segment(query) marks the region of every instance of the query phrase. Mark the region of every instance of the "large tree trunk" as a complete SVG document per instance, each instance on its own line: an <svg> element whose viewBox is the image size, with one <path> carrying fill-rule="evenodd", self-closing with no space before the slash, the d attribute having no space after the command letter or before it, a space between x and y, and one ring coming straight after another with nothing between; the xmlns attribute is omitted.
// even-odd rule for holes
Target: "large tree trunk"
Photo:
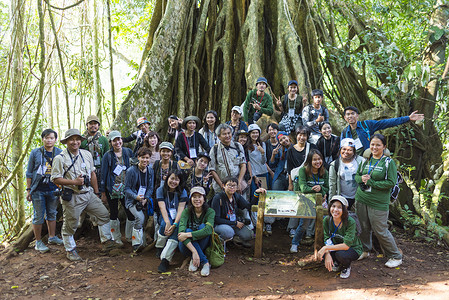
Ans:
<svg viewBox="0 0 449 300"><path fill-rule="evenodd" d="M113 126L126 132L132 130L138 117L145 115L151 119L155 129L161 131L167 129L166 118L169 114L176 113L183 117L192 114L202 117L206 110L213 109L217 111L222 121L228 120L231 106L242 104L249 89L253 89L258 76L266 76L273 91L282 94L286 92L286 85L289 80L294 79L298 80L300 94L306 95L314 88L321 84L321 70L319 66L319 52L308 1L301 3L293 0L283 1L270 0L236 1L204 0L199 7L197 1L165 1L157 0L155 4L155 13L151 21L144 59L138 79L122 106Z"/></svg>
<svg viewBox="0 0 449 300"><path fill-rule="evenodd" d="M11 81L11 102L14 107L13 112L13 127L14 125L12 140L12 164L17 166L22 150L23 139L22 118L22 108L23 64L24 23L23 16L24 18L25 5L25 1L19 0L14 0L11 4L11 13L13 21L11 47L12 59L13 63ZM15 231L18 233L25 223L24 189L23 182L23 168L20 168L17 172L14 180L13 181L13 199L16 206L16 217Z"/></svg>

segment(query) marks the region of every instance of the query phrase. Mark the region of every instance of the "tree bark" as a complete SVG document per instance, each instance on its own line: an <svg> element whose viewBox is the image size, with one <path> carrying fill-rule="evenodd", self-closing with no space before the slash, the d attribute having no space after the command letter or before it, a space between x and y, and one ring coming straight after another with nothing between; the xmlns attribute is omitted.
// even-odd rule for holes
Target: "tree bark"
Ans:
<svg viewBox="0 0 449 300"><path fill-rule="evenodd" d="M113 59L112 38L111 21L110 4L110 0L106 0L107 8L108 30L108 35L109 63L110 72L111 94L111 104L112 116L115 120L116 115L116 111L115 88L114 79L113 66L114 64Z"/></svg>
<svg viewBox="0 0 449 300"><path fill-rule="evenodd" d="M101 88L100 67L99 50L98 27L98 19L99 17L97 9L97 0L93 0L93 9L94 13L93 24L93 66L94 70L93 74L94 88L94 95L95 99L94 100L96 105L94 114L98 117L101 124L102 120L102 93Z"/></svg>

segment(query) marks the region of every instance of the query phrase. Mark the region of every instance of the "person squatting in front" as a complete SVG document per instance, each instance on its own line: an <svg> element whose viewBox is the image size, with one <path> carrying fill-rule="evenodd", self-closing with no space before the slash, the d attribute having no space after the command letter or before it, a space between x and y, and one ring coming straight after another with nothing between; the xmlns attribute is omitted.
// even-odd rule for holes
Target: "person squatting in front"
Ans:
<svg viewBox="0 0 449 300"><path fill-rule="evenodd" d="M125 207L125 180L126 172L130 166L130 160L133 156L132 150L123 146L123 140L119 131L111 131L108 136L112 149L106 152L102 160L101 171L101 179L99 189L102 194L102 200L108 203L110 214L111 233L116 243L123 245L121 240L120 223L118 217L119 207L118 203L120 202L125 209L125 212L127 217L125 234L127 239L131 241L130 225L133 224L135 219L133 214Z"/></svg>
<svg viewBox="0 0 449 300"><path fill-rule="evenodd" d="M156 192L156 196L160 212L162 218L158 218L160 226L158 234L158 239L155 246L159 248L157 252L161 260L161 262L158 268L158 272L162 273L167 272L170 262L178 245L178 228L180 219L188 198L187 192L186 191L181 183L181 179L183 178L183 173L179 170L170 170L165 181L163 186L159 187Z"/></svg>
<svg viewBox="0 0 449 300"><path fill-rule="evenodd" d="M342 196L334 195L329 204L328 214L323 221L324 241L325 245L318 251L318 259L320 260L324 259L325 266L328 270L337 272L341 270L340 278L347 278L350 276L351 266L351 262L356 261L363 251L361 241L357 235L356 222L353 218L348 215L348 201Z"/></svg>
<svg viewBox="0 0 449 300"><path fill-rule="evenodd" d="M90 152L86 150L80 149L81 142L84 138L81 134L78 129L70 129L65 132L65 137L60 142L67 145L67 149L63 150L61 154L57 155L54 159L51 177L52 182L63 187L62 197L63 217L62 235L68 259L72 261L78 261L82 260L76 249L76 244L73 236L79 225L79 217L83 211L96 218L100 235L100 239L103 244L103 251L110 251L118 246L112 239L109 220L109 212L100 200L94 163Z"/></svg>
<svg viewBox="0 0 449 300"><path fill-rule="evenodd" d="M194 186L190 192L190 200L187 208L182 212L179 227L178 239L179 243L179 250L184 256L191 257L189 267L189 271L194 272L198 270L201 266L201 276L208 276L210 272L210 265L205 253L205 249L209 246L214 224L215 212L212 208L209 207L206 201L206 192L202 186Z"/></svg>
<svg viewBox="0 0 449 300"><path fill-rule="evenodd" d="M154 182L154 174L153 170L149 165L151 154L151 150L145 147L143 147L138 150L137 154L138 164L130 167L126 173L125 182L125 207L131 212L134 217L134 224L132 234L132 243L133 251L136 252L145 246L145 236L143 230L145 218L144 210L148 207L152 212L153 202L152 198Z"/></svg>

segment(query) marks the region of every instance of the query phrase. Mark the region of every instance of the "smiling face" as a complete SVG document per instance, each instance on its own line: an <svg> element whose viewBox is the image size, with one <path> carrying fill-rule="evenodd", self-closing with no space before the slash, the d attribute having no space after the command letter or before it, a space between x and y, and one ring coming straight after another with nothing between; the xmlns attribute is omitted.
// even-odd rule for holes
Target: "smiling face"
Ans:
<svg viewBox="0 0 449 300"><path fill-rule="evenodd" d="M180 178L174 174L171 174L169 178L167 180L167 184L170 190L173 191L178 187L180 182Z"/></svg>
<svg viewBox="0 0 449 300"><path fill-rule="evenodd" d="M138 156L139 166L140 169L142 169L146 168L149 164L150 160L150 156L149 154L145 154L145 155Z"/></svg>
<svg viewBox="0 0 449 300"><path fill-rule="evenodd" d="M100 124L96 121L92 121L88 123L87 124L87 130L89 134L90 135L92 136L96 134L97 131L98 133L99 127Z"/></svg>
<svg viewBox="0 0 449 300"><path fill-rule="evenodd" d="M197 164L197 168L200 170L205 170L207 168L209 161L207 158L203 157L202 157L198 159Z"/></svg>
<svg viewBox="0 0 449 300"><path fill-rule="evenodd" d="M322 126L321 133L325 139L329 139L330 138L332 133L332 129L330 125L329 124L325 124Z"/></svg>
<svg viewBox="0 0 449 300"><path fill-rule="evenodd" d="M275 138L278 132L278 130L270 126L268 129L268 134L270 138Z"/></svg>
<svg viewBox="0 0 449 300"><path fill-rule="evenodd" d="M170 127L174 129L177 129L178 127L178 120L177 120L170 118L169 117L168 122Z"/></svg>
<svg viewBox="0 0 449 300"><path fill-rule="evenodd" d="M168 160L170 159L172 155L172 151L168 149L164 148L160 150L160 155L163 160Z"/></svg>
<svg viewBox="0 0 449 300"><path fill-rule="evenodd" d="M67 141L67 147L69 151L73 153L77 153L80 147L81 143L81 137L77 135L72 135Z"/></svg>
<svg viewBox="0 0 449 300"><path fill-rule="evenodd" d="M260 92L264 92L265 88L266 90L267 85L265 83L261 82L260 82L256 85L257 90Z"/></svg>
<svg viewBox="0 0 449 300"><path fill-rule="evenodd" d="M221 130L220 135L218 137L222 144L226 146L229 146L231 142L232 136L232 134L231 129L227 128Z"/></svg>
<svg viewBox="0 0 449 300"><path fill-rule="evenodd" d="M259 132L258 130L254 130L250 132L250 137L252 142L255 143L259 137Z"/></svg>
<svg viewBox="0 0 449 300"><path fill-rule="evenodd" d="M196 129L196 122L192 120L190 121L188 121L186 125L187 130L192 132L193 131Z"/></svg>
<svg viewBox="0 0 449 300"><path fill-rule="evenodd" d="M151 135L153 136L149 136L148 139L148 143L150 147L156 147L157 143L158 143L158 139L156 135Z"/></svg>
<svg viewBox="0 0 449 300"><path fill-rule="evenodd" d="M245 145L246 141L247 143L248 137L248 136L244 134L240 134L238 137L238 141L241 145Z"/></svg>
<svg viewBox="0 0 449 300"><path fill-rule="evenodd" d="M205 201L204 196L202 194L198 193L194 193L191 197L191 202L194 208L199 209L201 208Z"/></svg>
<svg viewBox="0 0 449 300"><path fill-rule="evenodd" d="M236 110L232 110L231 113L231 119L235 121L238 121L241 117L241 116Z"/></svg>
<svg viewBox="0 0 449 300"><path fill-rule="evenodd" d="M300 145L304 145L307 141L307 134L301 132L299 133L298 133L296 137L297 139L297 143Z"/></svg>
<svg viewBox="0 0 449 300"><path fill-rule="evenodd" d="M347 110L345 113L344 118L346 122L348 122L349 125L351 125L355 126L357 123L359 115L354 111L352 110Z"/></svg>
<svg viewBox="0 0 449 300"><path fill-rule="evenodd" d="M288 135L283 135L279 140L280 143L283 147L288 148L290 145L291 144Z"/></svg>
<svg viewBox="0 0 449 300"><path fill-rule="evenodd" d="M386 145L384 145L380 139L376 138L372 138L371 142L370 143L370 149L372 154L374 158L379 159L383 154L386 147Z"/></svg>
<svg viewBox="0 0 449 300"><path fill-rule="evenodd" d="M117 152L121 150L122 149L123 141L121 137L117 137L111 141L112 146L114 151Z"/></svg>
<svg viewBox="0 0 449 300"><path fill-rule="evenodd" d="M208 113L206 116L206 123L207 123L209 127L214 127L216 120L215 116L211 113Z"/></svg>
<svg viewBox="0 0 449 300"><path fill-rule="evenodd" d="M355 154L354 147L349 146L345 146L340 149L340 154L343 161L351 161L353 158Z"/></svg>
<svg viewBox="0 0 449 300"><path fill-rule="evenodd" d="M330 208L330 212L333 218L338 220L341 219L343 212L343 206L341 202L339 201L333 201L331 206Z"/></svg>
<svg viewBox="0 0 449 300"><path fill-rule="evenodd" d="M315 172L321 167L323 162L321 156L317 154L314 154L312 158L311 167L312 165L312 171L316 171Z"/></svg>
<svg viewBox="0 0 449 300"><path fill-rule="evenodd" d="M142 132L146 134L147 133L149 132L150 124L148 123L143 123L145 124L141 124L139 127L139 128Z"/></svg>
<svg viewBox="0 0 449 300"><path fill-rule="evenodd" d="M224 190L227 195L233 195L236 191L238 185L236 185L238 184L232 181L228 181L225 185Z"/></svg>
<svg viewBox="0 0 449 300"><path fill-rule="evenodd" d="M288 88L289 93L292 95L296 94L298 90L298 88L296 84L291 84Z"/></svg>
<svg viewBox="0 0 449 300"><path fill-rule="evenodd" d="M42 140L45 148L50 148L54 147L54 146L56 142L56 138L54 133L50 133L46 135Z"/></svg>

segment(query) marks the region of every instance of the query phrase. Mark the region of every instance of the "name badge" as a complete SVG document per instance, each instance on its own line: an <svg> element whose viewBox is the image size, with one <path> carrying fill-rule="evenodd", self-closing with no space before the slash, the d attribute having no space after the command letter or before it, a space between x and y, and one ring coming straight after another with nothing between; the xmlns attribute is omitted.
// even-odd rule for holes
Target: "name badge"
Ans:
<svg viewBox="0 0 449 300"><path fill-rule="evenodd" d="M192 159L197 158L197 156L196 149L192 148L194 149L189 149L190 158Z"/></svg>
<svg viewBox="0 0 449 300"><path fill-rule="evenodd" d="M235 220L236 222L236 215L234 214L230 214L229 217L230 221L234 222Z"/></svg>
<svg viewBox="0 0 449 300"><path fill-rule="evenodd" d="M141 187L143 186L139 187L139 189L137 195L143 197L144 197L146 191L146 187Z"/></svg>
<svg viewBox="0 0 449 300"><path fill-rule="evenodd" d="M329 246L332 245L333 245L333 243L331 239L330 238L326 240L325 243L325 244Z"/></svg>
<svg viewBox="0 0 449 300"><path fill-rule="evenodd" d="M371 186L370 186L365 190L363 191L367 192L371 192L372 190Z"/></svg>
<svg viewBox="0 0 449 300"><path fill-rule="evenodd" d="M101 165L101 161L99 153L95 152L94 155L95 156L94 161L94 165L96 166Z"/></svg>
<svg viewBox="0 0 449 300"><path fill-rule="evenodd" d="M359 138L355 139L354 143L356 150L357 150L363 147L363 146Z"/></svg>
<svg viewBox="0 0 449 300"><path fill-rule="evenodd" d="M44 175L46 173L47 167L46 165L42 165L38 168L37 173L37 174L42 175Z"/></svg>
<svg viewBox="0 0 449 300"><path fill-rule="evenodd" d="M119 165L117 165L113 172L116 176L119 176L124 169L126 169L126 167Z"/></svg>
<svg viewBox="0 0 449 300"><path fill-rule="evenodd" d="M175 220L176 219L177 211L175 208L170 208L169 211L170 216L172 220Z"/></svg>
<svg viewBox="0 0 449 300"><path fill-rule="evenodd" d="M294 115L294 111L295 112L294 108L289 108L288 112L288 116L291 117L295 116Z"/></svg>

